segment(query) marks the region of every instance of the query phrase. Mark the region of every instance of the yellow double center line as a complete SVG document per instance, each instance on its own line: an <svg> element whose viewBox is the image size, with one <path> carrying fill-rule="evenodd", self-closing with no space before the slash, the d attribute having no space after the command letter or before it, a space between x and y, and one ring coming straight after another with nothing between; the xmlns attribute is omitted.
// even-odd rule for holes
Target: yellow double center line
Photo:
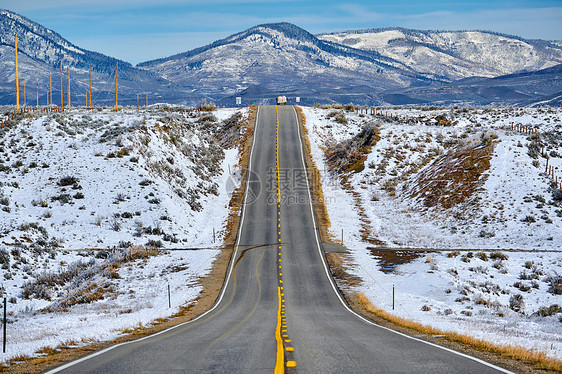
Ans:
<svg viewBox="0 0 562 374"><path fill-rule="evenodd" d="M277 344L277 348L275 374L284 373L285 367L285 350L291 352L295 349L288 345L292 341L288 338L287 329L287 325L285 315L285 304L283 286L281 259L281 251L282 247L281 242L281 209L280 205L281 201L281 189L279 163L279 118L277 105L275 106L276 116L276 165L277 193L277 213L278 219L277 223L278 241L278 279L279 283L278 288L278 301L277 324L275 335ZM296 362L294 361L286 361L286 367L296 367ZM286 343L288 347L284 347Z"/></svg>

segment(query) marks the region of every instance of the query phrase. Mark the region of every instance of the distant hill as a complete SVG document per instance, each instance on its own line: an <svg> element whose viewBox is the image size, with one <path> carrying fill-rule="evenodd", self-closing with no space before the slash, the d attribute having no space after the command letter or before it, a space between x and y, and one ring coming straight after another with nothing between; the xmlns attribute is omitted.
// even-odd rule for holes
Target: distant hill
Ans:
<svg viewBox="0 0 562 374"><path fill-rule="evenodd" d="M498 104L537 105L537 104L558 106L562 89L562 64L537 71L511 74L490 78L481 78L477 77L464 79L445 85L433 85L421 88L410 88L398 91L411 100L424 100L431 103L451 104L455 103L478 104ZM399 103L390 102L394 105Z"/></svg>
<svg viewBox="0 0 562 374"><path fill-rule="evenodd" d="M396 61L373 52L355 49L340 44L323 41L297 26L287 23L260 25L197 49L170 57L142 63L138 66L186 86L204 96L215 96L220 93L231 95L242 91L251 86L260 86L259 92L270 97L279 94L298 91L304 96L317 97L329 92L351 93L363 86L363 93L370 93L375 85L380 90L429 84L431 80Z"/></svg>
<svg viewBox="0 0 562 374"><path fill-rule="evenodd" d="M514 36L486 31L426 31L401 28L382 28L378 29L358 30L317 35L320 39L368 51L374 51L386 57L400 62L418 73L453 80L477 76L490 78L508 74L540 70L562 63L562 43L539 40L529 40Z"/></svg>
<svg viewBox="0 0 562 374"><path fill-rule="evenodd" d="M454 103L480 104L495 103L535 103L562 90L560 69L556 68L562 61L562 42L532 40L484 31L426 31L391 28L350 31L316 35L289 23L279 23L259 25L202 47L172 56L144 62L136 66L74 45L55 32L10 11L1 10L0 18L0 104L15 104L14 34L18 34L20 58L20 81L26 80L29 87L34 87L35 79L40 78L40 103L46 103L46 88L49 76L53 76L54 94L60 90L59 65L61 60L65 69L71 70L74 102L83 105L85 98L88 66L92 67L95 105L111 105L114 101L114 84L115 64L119 62L120 104L136 104L136 95L149 94L149 103L164 102L196 105L203 101L211 101L220 105L234 106L234 97L242 96L244 105L252 103L272 103L277 95L287 95L291 104L298 96L305 105L336 102L375 105L395 104ZM27 99L34 104L33 90Z"/></svg>
<svg viewBox="0 0 562 374"><path fill-rule="evenodd" d="M186 86L205 97L216 97L223 93L226 102L233 102L233 96L241 96L250 100L268 102L278 94L303 97L304 103L325 102L350 102L370 104L390 104L401 105L437 102L441 103L460 102L479 104L498 102L521 102L553 93L557 86L548 82L560 79L560 72L549 68L562 63L562 43L537 40L527 40L514 36L482 31L425 31L394 28L363 30L314 35L292 24L279 23L260 25L197 49L169 57L138 64L143 68ZM514 74L523 74L545 69L546 74L534 77L534 83L526 85L524 77L518 80L507 77L502 81L508 86L498 88L498 83L486 80Z"/></svg>

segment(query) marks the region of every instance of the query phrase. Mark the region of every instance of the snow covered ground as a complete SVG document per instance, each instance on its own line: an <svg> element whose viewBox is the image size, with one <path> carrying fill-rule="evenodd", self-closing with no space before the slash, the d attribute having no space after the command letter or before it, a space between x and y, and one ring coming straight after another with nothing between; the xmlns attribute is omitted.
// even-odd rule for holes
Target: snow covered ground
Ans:
<svg viewBox="0 0 562 374"><path fill-rule="evenodd" d="M554 358L562 355L562 296L554 291L562 276L562 197L553 187L552 179L545 174L546 159L536 152L536 140L518 131L511 131L511 123L530 126L540 131L546 154L561 179L562 175L562 113L561 109L497 108L420 109L408 108L383 109L377 117L333 108L304 108L313 156L320 171L325 170L322 185L331 225L330 234L339 240L343 228L345 245L349 248L352 263L349 271L361 278L362 284L352 287L340 284L351 293L362 292L378 307L402 317L445 330L459 332L501 344L512 344L543 351ZM354 164L353 171L337 169L326 159L344 142L354 138L365 128L374 125L380 139L367 152L363 168ZM395 286L396 306L392 311L392 291ZM405 249L394 253L380 247Z"/></svg>
<svg viewBox="0 0 562 374"><path fill-rule="evenodd" d="M55 347L61 344L79 345L90 341L112 339L135 327L148 325L156 319L172 315L195 299L202 290L198 280L208 272L223 242L231 195L227 184L236 184L239 178L237 139L244 130L249 109L222 109L209 113L198 113L175 107L172 111L154 110L126 109L117 113L111 110L68 109L63 113L25 115L17 124L6 128L0 140L0 263L2 267L0 283L3 296L7 297L9 317L7 353L0 355L2 361L21 355L34 355L41 347ZM167 286L171 289L171 309L168 305Z"/></svg>

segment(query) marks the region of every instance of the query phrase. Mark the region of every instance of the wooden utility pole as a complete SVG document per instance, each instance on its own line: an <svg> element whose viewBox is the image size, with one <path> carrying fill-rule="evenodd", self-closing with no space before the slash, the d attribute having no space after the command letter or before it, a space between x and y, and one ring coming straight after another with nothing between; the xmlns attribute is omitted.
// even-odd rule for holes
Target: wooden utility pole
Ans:
<svg viewBox="0 0 562 374"><path fill-rule="evenodd" d="M50 76L49 85L49 98L48 96L49 105L51 106L53 105L52 96L52 76Z"/></svg>
<svg viewBox="0 0 562 374"><path fill-rule="evenodd" d="M60 62L60 85L61 93L60 91L61 97L61 110L64 110L63 97L63 80L62 63L62 59Z"/></svg>
<svg viewBox="0 0 562 374"><path fill-rule="evenodd" d="M118 109L118 61L116 64L116 99L116 108L115 106L116 112Z"/></svg>
<svg viewBox="0 0 562 374"><path fill-rule="evenodd" d="M17 100L16 109L16 113L19 113L20 109L19 90L19 76L18 57L17 36L17 34L15 34L15 59L16 79L16 102Z"/></svg>
<svg viewBox="0 0 562 374"><path fill-rule="evenodd" d="M24 79L24 109L26 106L26 82Z"/></svg>
<svg viewBox="0 0 562 374"><path fill-rule="evenodd" d="M71 105L71 101L70 84L70 73L69 69L67 70L68 76L68 80L67 97L67 106L70 107Z"/></svg>
<svg viewBox="0 0 562 374"><path fill-rule="evenodd" d="M89 107L92 107L91 88L91 68L89 64Z"/></svg>
<svg viewBox="0 0 562 374"><path fill-rule="evenodd" d="M39 107L39 103L38 90L38 77L36 77L36 92L37 102L36 106Z"/></svg>

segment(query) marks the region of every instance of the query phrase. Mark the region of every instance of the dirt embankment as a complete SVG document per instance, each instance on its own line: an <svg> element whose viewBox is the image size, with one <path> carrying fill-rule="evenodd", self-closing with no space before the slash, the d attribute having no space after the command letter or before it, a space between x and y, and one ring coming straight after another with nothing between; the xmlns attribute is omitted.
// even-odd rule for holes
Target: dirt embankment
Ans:
<svg viewBox="0 0 562 374"><path fill-rule="evenodd" d="M486 181L491 160L496 142L487 142L473 148L461 149L447 154L439 158L431 165L419 173L415 183L409 189L409 195L413 198L420 198L426 207L438 206L444 209L449 209L469 201Z"/></svg>
<svg viewBox="0 0 562 374"><path fill-rule="evenodd" d="M311 153L310 142L308 136L308 131L306 127L306 118L302 110L299 106L295 106L300 126L304 148L304 155L312 197L315 217L318 222L319 232L321 241L324 242L330 241L328 230L331 225L324 201L324 197L322 189L321 174L312 158Z"/></svg>

